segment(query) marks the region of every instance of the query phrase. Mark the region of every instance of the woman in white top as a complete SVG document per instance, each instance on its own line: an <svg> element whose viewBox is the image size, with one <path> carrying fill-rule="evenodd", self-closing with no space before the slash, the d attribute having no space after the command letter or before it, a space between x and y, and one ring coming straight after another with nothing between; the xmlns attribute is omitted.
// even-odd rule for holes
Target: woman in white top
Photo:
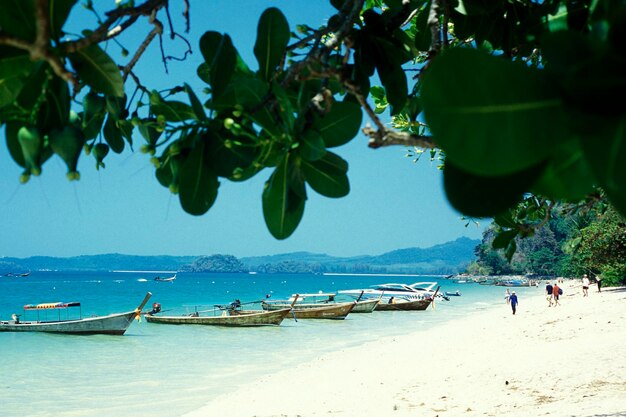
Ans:
<svg viewBox="0 0 626 417"><path fill-rule="evenodd" d="M587 274L584 274L582 279L582 283L583 295L584 297L588 296L588 290L590 282L588 277Z"/></svg>

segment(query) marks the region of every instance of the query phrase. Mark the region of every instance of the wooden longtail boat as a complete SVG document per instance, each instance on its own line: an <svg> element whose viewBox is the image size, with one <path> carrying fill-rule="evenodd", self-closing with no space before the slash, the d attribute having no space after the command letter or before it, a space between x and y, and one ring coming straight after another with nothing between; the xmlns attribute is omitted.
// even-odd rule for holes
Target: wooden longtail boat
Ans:
<svg viewBox="0 0 626 417"><path fill-rule="evenodd" d="M313 303L300 304L296 303L293 307L293 311L296 319L335 319L340 320L345 319L347 315L351 312L356 304L355 302L348 302L344 303L317 304ZM270 311L277 310L290 305L285 302L268 302L264 301L261 303L263 310Z"/></svg>
<svg viewBox="0 0 626 417"><path fill-rule="evenodd" d="M60 317L60 310L72 307L80 307L80 303L76 302L70 303L49 303L34 305L28 305L24 306L24 311L35 310L39 311L52 309L59 310L59 320L33 321L21 321L17 315L13 314L13 320L9 321L0 321L0 331L15 332L42 332L84 335L98 334L123 335L126 331L134 319L140 317L141 311L152 295L149 291L142 302L135 310L127 312L94 317L62 320Z"/></svg>
<svg viewBox="0 0 626 417"><path fill-rule="evenodd" d="M406 300L398 299L392 303L380 303L375 307L375 311L414 311L425 310L431 303L433 299L427 298L422 300Z"/></svg>
<svg viewBox="0 0 626 417"><path fill-rule="evenodd" d="M150 314L145 315L146 320L151 323L168 324L190 324L203 325L226 326L236 327L280 325L284 318L291 312L291 307L274 311L246 310L223 310L222 315L210 316L201 316L197 313L185 316L162 316Z"/></svg>
<svg viewBox="0 0 626 417"><path fill-rule="evenodd" d="M330 306L334 306L341 304L351 303L354 301L340 301L336 300L337 293L321 293L300 294L293 294L289 300L281 300L271 301L261 300L265 302L264 310L272 310L289 307L293 304L295 310L300 310ZM351 313L372 313L380 299L374 299L360 300L360 296L356 301L356 304L351 311Z"/></svg>

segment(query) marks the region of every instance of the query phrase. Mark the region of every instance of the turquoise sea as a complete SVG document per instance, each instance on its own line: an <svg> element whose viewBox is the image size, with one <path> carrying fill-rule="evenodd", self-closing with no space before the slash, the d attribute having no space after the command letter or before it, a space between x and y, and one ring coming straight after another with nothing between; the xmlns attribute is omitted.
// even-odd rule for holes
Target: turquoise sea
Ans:
<svg viewBox="0 0 626 417"><path fill-rule="evenodd" d="M442 291L460 291L463 296L437 302L435 308L420 312L375 312L371 314L352 314L344 321L311 320L285 320L280 327L246 328L221 328L206 326L174 326L151 324L144 320L132 324L125 336L77 336L46 334L0 332L0 417L50 416L63 417L77 416L174 417L199 408L214 397L265 374L291 367L327 352L417 330L430 328L486 308L508 309L504 301L504 288L471 284L459 284L432 276L273 275L255 274L178 274L175 282L154 282L153 277L170 275L141 272L34 272L28 277L0 277L0 318L7 321L12 313L23 314L23 304L81 301L83 317L134 310L149 290L153 295L147 307L158 301L169 314L183 314L239 299L243 302L263 299L269 293L272 299L286 298L293 293L314 293L366 287L379 283L398 282L439 281ZM522 304L525 296L542 292L541 288L516 288ZM22 319L36 318L28 312Z"/></svg>

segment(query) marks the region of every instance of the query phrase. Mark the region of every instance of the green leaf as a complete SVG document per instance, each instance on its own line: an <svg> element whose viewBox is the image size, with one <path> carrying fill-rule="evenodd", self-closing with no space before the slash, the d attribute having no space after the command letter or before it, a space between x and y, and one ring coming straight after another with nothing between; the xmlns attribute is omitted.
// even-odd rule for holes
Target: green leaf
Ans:
<svg viewBox="0 0 626 417"><path fill-rule="evenodd" d="M513 239L518 235L518 230L508 230L499 232L492 242L493 249L503 249L508 247Z"/></svg>
<svg viewBox="0 0 626 417"><path fill-rule="evenodd" d="M4 79L15 78L28 73L33 69L34 65L33 61L31 61L29 54L24 51L14 48L4 46L0 46L0 70L0 82Z"/></svg>
<svg viewBox="0 0 626 417"><path fill-rule="evenodd" d="M405 59L401 57L408 57L405 51L388 40L377 36L369 36L369 54L373 60L382 84L385 88L387 100L392 107L392 115L396 114L404 108L407 99L408 91L406 76L401 66Z"/></svg>
<svg viewBox="0 0 626 417"><path fill-rule="evenodd" d="M205 74L208 69L209 83L211 85L213 98L220 96L226 89L234 72L237 62L237 52L233 45L230 37L213 31L206 31L200 39L200 49L207 65L206 67L198 68L198 74L203 79L207 78Z"/></svg>
<svg viewBox="0 0 626 417"><path fill-rule="evenodd" d="M53 38L53 39L57 40L61 38L63 33L62 28L71 10L74 6L77 0L49 0L50 20L50 32Z"/></svg>
<svg viewBox="0 0 626 417"><path fill-rule="evenodd" d="M134 127L131 121L127 120L118 120L117 125L123 138L127 141L132 151L132 134Z"/></svg>
<svg viewBox="0 0 626 417"><path fill-rule="evenodd" d="M465 171L457 167L447 159L444 170L444 187L450 204L456 209L465 215L473 217L493 217L512 207L519 202L542 172L544 163L516 173L498 177L479 176Z"/></svg>
<svg viewBox="0 0 626 417"><path fill-rule="evenodd" d="M150 94L150 111L154 116L163 115L168 122L183 122L183 121L196 119L196 114L192 108L192 107L185 103L178 101L167 101L163 100L158 93L154 92Z"/></svg>
<svg viewBox="0 0 626 417"><path fill-rule="evenodd" d="M81 79L95 91L101 93L118 97L124 97L124 83L121 75L116 63L111 59L109 55L105 52L97 45L91 45L68 55L69 60Z"/></svg>
<svg viewBox="0 0 626 417"><path fill-rule="evenodd" d="M327 197L337 198L346 196L350 190L349 181L346 174L347 170L347 164L342 158L328 151L323 158L315 161L311 161L301 160L301 167L305 180L316 192Z"/></svg>
<svg viewBox="0 0 626 417"><path fill-rule="evenodd" d="M254 49L254 53L259 65L259 71L262 78L266 80L270 80L273 73L281 62L290 38L290 31L288 23L286 19L280 10L276 8L268 8L263 13L260 18L257 30L257 37Z"/></svg>
<svg viewBox="0 0 626 417"><path fill-rule="evenodd" d="M71 101L69 89L67 82L54 75L48 82L48 87L45 94L45 100L40 109L37 116L37 125L45 134L56 129L61 129L68 124L69 120L70 108Z"/></svg>
<svg viewBox="0 0 626 417"><path fill-rule="evenodd" d="M302 157L307 160L311 161L315 161L321 158L326 152L326 147L322 136L316 130L312 129L308 129L300 135L299 152Z"/></svg>
<svg viewBox="0 0 626 417"><path fill-rule="evenodd" d="M271 89L278 104L273 112L278 116L277 123L287 132L291 134L294 130L296 119L296 112L288 95L286 90L276 83L272 83Z"/></svg>
<svg viewBox="0 0 626 417"><path fill-rule="evenodd" d="M137 126L140 133L149 144L152 145L156 144L158 140L162 133L162 131L158 130L155 125L156 124L156 120L152 118L143 119L141 123Z"/></svg>
<svg viewBox="0 0 626 417"><path fill-rule="evenodd" d="M362 119L362 112L360 106L356 103L344 101L345 102L333 102L330 112L321 117L317 115L312 127L318 131L322 137L327 147L333 147L340 146L348 142L356 136L359 130Z"/></svg>
<svg viewBox="0 0 626 417"><path fill-rule="evenodd" d="M73 126L66 126L61 130L56 130L50 133L49 138L50 145L53 151L63 159L67 166L70 179L78 179L75 175L73 176L70 174L77 174L77 166L79 158L85 142L85 139L81 130Z"/></svg>
<svg viewBox="0 0 626 417"><path fill-rule="evenodd" d="M446 157L461 169L477 175L494 176L511 174L533 166L547 158L559 144L569 139L568 123L565 119L562 100L555 86L548 82L542 72L470 49L458 48L443 53L435 60L424 77L421 96L426 119L437 143L446 153Z"/></svg>
<svg viewBox="0 0 626 417"><path fill-rule="evenodd" d="M197 120L207 120L206 114L202 105L200 101L189 85L185 83L184 88L189 98L192 108Z"/></svg>
<svg viewBox="0 0 626 417"><path fill-rule="evenodd" d="M156 169L155 175L159 183L164 187L168 188L175 182L174 177L172 171L172 165L178 162L174 162L174 158L169 158Z"/></svg>
<svg viewBox="0 0 626 417"><path fill-rule="evenodd" d="M267 106L258 106L263 100L269 89L269 85L256 77L235 76L225 92L215 100L210 103L211 107L218 110L223 109L229 109L237 105L242 106L247 109L256 109L253 113L247 114L253 121L273 135L279 135L283 132L276 122L274 117L269 111Z"/></svg>
<svg viewBox="0 0 626 417"><path fill-rule="evenodd" d="M12 103L18 96L23 86L22 81L18 78L0 78L0 107L3 107Z"/></svg>
<svg viewBox="0 0 626 417"><path fill-rule="evenodd" d="M555 14L548 16L547 21L549 30L553 32L567 30L568 28L567 17L568 19L568 13L567 8L565 4L561 4L558 10Z"/></svg>
<svg viewBox="0 0 626 417"><path fill-rule="evenodd" d="M40 131L34 126L22 126L17 133L17 138L21 148L23 156L25 171L34 175L37 176L41 173L42 155L44 144L44 139L42 136Z"/></svg>
<svg viewBox="0 0 626 417"><path fill-rule="evenodd" d="M626 188L625 184L626 174L626 133L626 116L622 116L611 121L605 120L603 126L597 126L597 133L581 140L587 160L600 185L604 190L612 203L621 214L626 217Z"/></svg>
<svg viewBox="0 0 626 417"><path fill-rule="evenodd" d="M210 69L209 65L205 62L199 65L197 69L197 74L200 79L206 83L206 84L211 85L210 73Z"/></svg>
<svg viewBox="0 0 626 417"><path fill-rule="evenodd" d="M123 119L127 117L126 104L127 98L124 94L124 97L118 98L120 97L108 96L105 97L106 101L106 110L109 114L112 117L116 120Z"/></svg>
<svg viewBox="0 0 626 417"><path fill-rule="evenodd" d="M511 240L505 251L505 256L510 264L512 258L515 253L517 249L516 241L515 240Z"/></svg>
<svg viewBox="0 0 626 417"><path fill-rule="evenodd" d="M109 114L104 125L103 132L104 137L113 152L120 154L124 149L125 144L124 139L120 130L117 125L117 121Z"/></svg>
<svg viewBox="0 0 626 417"><path fill-rule="evenodd" d="M292 166L291 160L294 156L287 154L280 162L269 179L265 184L262 200L263 202L263 212L266 224L271 234L278 239L284 239L290 236L294 232L302 218L304 211L305 199L290 186L290 176L294 174L289 170Z"/></svg>
<svg viewBox="0 0 626 417"><path fill-rule="evenodd" d="M100 132L105 118L106 101L105 98L91 91L83 98L83 106L84 110L82 120L82 129L86 139L88 140L96 138Z"/></svg>
<svg viewBox="0 0 626 417"><path fill-rule="evenodd" d="M4 33L21 39L30 42L34 41L36 34L36 24L34 2L33 0L2 0L0 3L0 30Z"/></svg>
<svg viewBox="0 0 626 417"><path fill-rule="evenodd" d="M199 140L190 152L185 161L181 164L179 174L179 196L182 208L187 212L193 215L201 215L207 212L216 200L219 184L217 177L209 164L208 143L203 140Z"/></svg>
<svg viewBox="0 0 626 417"><path fill-rule="evenodd" d="M496 216L494 216L494 222L498 225L505 228L512 228L516 226L516 224L512 217L512 215L511 211L506 211Z"/></svg>
<svg viewBox="0 0 626 417"><path fill-rule="evenodd" d="M544 172L532 189L533 192L549 198L552 200L566 200L572 202L579 201L594 190L595 180L594 176L585 157L579 140L574 140L565 143L556 150L552 158L547 165Z"/></svg>
<svg viewBox="0 0 626 417"><path fill-rule="evenodd" d="M21 127L21 124L16 122L7 122L5 129L5 136L8 150L13 160L20 166L25 168L25 161L21 146L18 139L18 132Z"/></svg>
<svg viewBox="0 0 626 417"><path fill-rule="evenodd" d="M208 130L203 136L202 140L208 142L210 163L217 175L228 178L232 178L236 170L245 170L251 165L255 158L256 154L256 148L254 143L249 139L245 137L226 137L217 133L212 130Z"/></svg>
<svg viewBox="0 0 626 417"><path fill-rule="evenodd" d="M429 26L428 25L428 18L430 11L430 1L428 1L423 8L418 11L415 24L415 47L419 50L424 52L429 51L431 45L432 39L432 34Z"/></svg>

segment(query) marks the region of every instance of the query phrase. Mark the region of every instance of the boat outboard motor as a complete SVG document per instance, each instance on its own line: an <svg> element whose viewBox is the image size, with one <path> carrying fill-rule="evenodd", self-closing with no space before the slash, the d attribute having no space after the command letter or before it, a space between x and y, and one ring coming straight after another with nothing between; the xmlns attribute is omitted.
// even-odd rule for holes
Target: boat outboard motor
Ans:
<svg viewBox="0 0 626 417"><path fill-rule="evenodd" d="M230 309L235 309L241 307L241 301L239 299L235 299L234 301L230 303Z"/></svg>
<svg viewBox="0 0 626 417"><path fill-rule="evenodd" d="M147 314L151 315L159 313L161 310L161 304L156 302L152 304L152 310Z"/></svg>

